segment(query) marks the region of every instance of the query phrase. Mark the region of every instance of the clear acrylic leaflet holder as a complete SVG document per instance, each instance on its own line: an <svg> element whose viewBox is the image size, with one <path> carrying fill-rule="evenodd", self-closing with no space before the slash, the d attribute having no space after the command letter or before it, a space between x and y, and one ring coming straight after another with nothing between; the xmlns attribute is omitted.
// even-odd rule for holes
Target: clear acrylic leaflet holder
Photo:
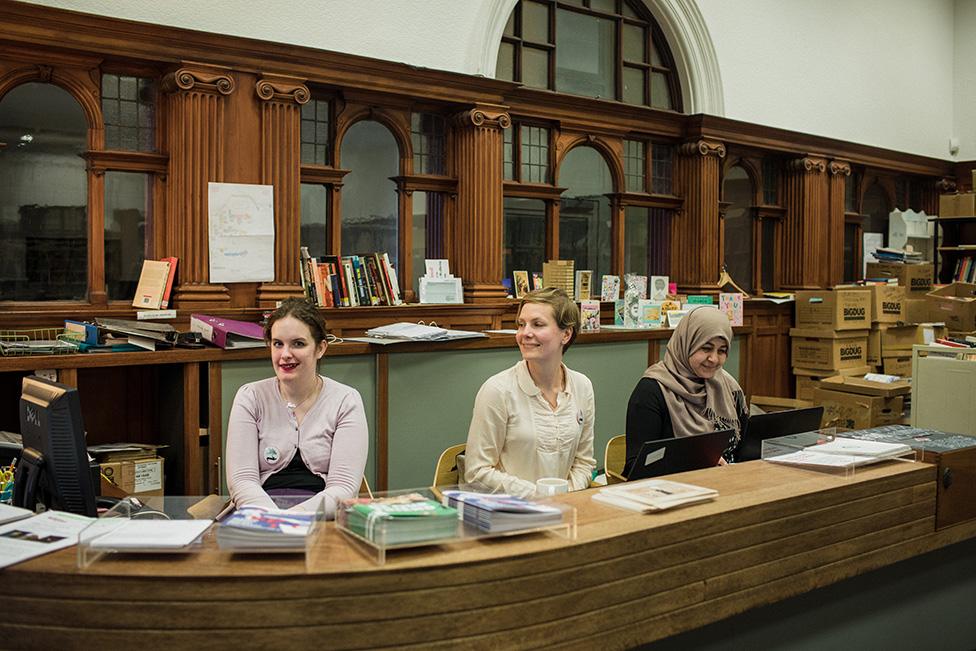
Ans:
<svg viewBox="0 0 976 651"><path fill-rule="evenodd" d="M858 469L878 463L891 462L915 462L921 460L923 451L911 447L856 438L855 433L838 432L837 428L827 428L819 430L768 439L762 442L761 458L766 461L813 471L839 475L852 480Z"/></svg>

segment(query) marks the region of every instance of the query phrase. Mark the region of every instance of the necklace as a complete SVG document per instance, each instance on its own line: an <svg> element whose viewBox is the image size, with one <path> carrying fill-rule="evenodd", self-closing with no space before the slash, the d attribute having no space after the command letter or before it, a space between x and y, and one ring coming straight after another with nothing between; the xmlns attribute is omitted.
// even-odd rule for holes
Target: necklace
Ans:
<svg viewBox="0 0 976 651"><path fill-rule="evenodd" d="M319 392L322 382L321 376L317 376L317 380L316 384L303 400L296 404L286 399L286 407L292 412L296 411L306 403ZM284 398L284 394L281 390L280 381L279 384L279 391Z"/></svg>

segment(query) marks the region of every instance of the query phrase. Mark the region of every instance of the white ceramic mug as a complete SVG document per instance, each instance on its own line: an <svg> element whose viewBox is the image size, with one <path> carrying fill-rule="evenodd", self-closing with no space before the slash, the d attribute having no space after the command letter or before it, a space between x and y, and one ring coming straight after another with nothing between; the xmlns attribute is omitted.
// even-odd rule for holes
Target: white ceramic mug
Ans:
<svg viewBox="0 0 976 651"><path fill-rule="evenodd" d="M536 481L536 494L540 497L547 497L559 494L567 493L569 490L569 484L566 479L550 477L541 478Z"/></svg>

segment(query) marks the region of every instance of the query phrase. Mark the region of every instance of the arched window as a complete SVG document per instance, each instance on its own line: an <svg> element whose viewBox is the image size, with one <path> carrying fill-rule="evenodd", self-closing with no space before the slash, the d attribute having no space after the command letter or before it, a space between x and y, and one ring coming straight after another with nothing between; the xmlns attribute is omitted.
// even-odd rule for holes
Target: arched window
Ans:
<svg viewBox="0 0 976 651"><path fill-rule="evenodd" d="M349 128L340 144L341 167L351 171L344 179L341 200L341 250L344 255L379 252L387 252L394 267L398 266L398 203L395 183L391 179L399 174L399 150L396 140L387 128L377 121L363 120Z"/></svg>
<svg viewBox="0 0 976 651"><path fill-rule="evenodd" d="M528 86L682 112L682 98L671 52L659 28L643 4L635 0L521 0L514 9L506 26L498 54L495 77L520 82Z"/></svg>
<svg viewBox="0 0 976 651"><path fill-rule="evenodd" d="M85 161L81 156L87 149L88 123L82 106L65 90L50 83L25 83L11 90L0 101L0 142L7 145L0 149L0 300L34 301L41 300L85 300L88 290L88 186Z"/></svg>
<svg viewBox="0 0 976 651"><path fill-rule="evenodd" d="M600 287L602 275L612 273L611 256L612 213L608 194L614 192L610 169L600 152L589 146L579 146L568 152L558 171L558 185L567 188L561 197L559 219L559 258L575 260L575 270L592 270L594 281L591 286Z"/></svg>
<svg viewBox="0 0 976 651"><path fill-rule="evenodd" d="M723 181L723 198L728 205L725 212L723 228L724 240L724 264L730 276L743 290L750 293L754 292L754 258L753 207L755 194L752 181L744 168L737 165L729 169Z"/></svg>

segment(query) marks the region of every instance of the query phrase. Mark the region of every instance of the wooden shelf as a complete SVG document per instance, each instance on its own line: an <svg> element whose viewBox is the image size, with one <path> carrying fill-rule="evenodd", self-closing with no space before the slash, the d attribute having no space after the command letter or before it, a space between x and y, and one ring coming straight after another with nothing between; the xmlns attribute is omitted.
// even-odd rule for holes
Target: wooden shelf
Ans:
<svg viewBox="0 0 976 651"><path fill-rule="evenodd" d="M965 252L972 253L976 254L976 248L972 247L954 246L942 246L937 249L941 252Z"/></svg>

